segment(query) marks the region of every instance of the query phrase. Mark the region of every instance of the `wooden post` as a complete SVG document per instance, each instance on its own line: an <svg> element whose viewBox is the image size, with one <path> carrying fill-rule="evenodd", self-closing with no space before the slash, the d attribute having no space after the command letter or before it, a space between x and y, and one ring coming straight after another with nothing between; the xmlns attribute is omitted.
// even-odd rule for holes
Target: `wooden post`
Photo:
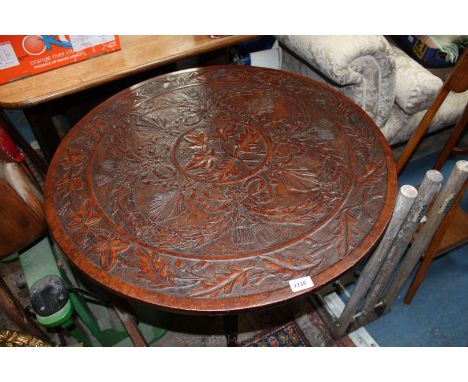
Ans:
<svg viewBox="0 0 468 382"><path fill-rule="evenodd" d="M237 347L238 345L238 317L237 313L232 315L225 315L223 318L224 329L226 337L228 347Z"/></svg>
<svg viewBox="0 0 468 382"><path fill-rule="evenodd" d="M391 306L401 290L405 281L409 276L419 260L424 254L429 246L431 241L453 202L456 196L460 191L468 176L468 161L462 160L456 162L455 166L450 175L447 182L437 197L435 202L427 216L427 221L416 236L415 240L404 258L400 268L384 297L384 301L387 306Z"/></svg>
<svg viewBox="0 0 468 382"><path fill-rule="evenodd" d="M413 204L418 193L414 187L409 185L403 185L400 189L396 202L392 217L384 235L377 248L368 261L357 282L354 290L339 319L337 325L334 335L338 338L344 335L356 312L360 307L363 298L367 292L382 264L385 259L386 255L399 231L410 209Z"/></svg>
<svg viewBox="0 0 468 382"><path fill-rule="evenodd" d="M450 137L441 153L438 158L434 166L435 169L440 170L446 161L449 155L451 154L454 147L457 142L465 129L468 123L468 102L464 110L462 115L459 119Z"/></svg>
<svg viewBox="0 0 468 382"><path fill-rule="evenodd" d="M389 252L385 261L367 295L362 311L362 315L359 319L364 325L369 314L374 312L374 308L382 295L382 293L395 270L399 262L407 248L421 220L436 194L440 189L443 178L442 174L438 171L434 170L427 171L422 183L419 188L418 195L405 220Z"/></svg>
<svg viewBox="0 0 468 382"><path fill-rule="evenodd" d="M449 224L454 217L459 204L467 187L468 181L464 181L466 182L458 194L448 212L445 216L433 238L429 247L427 250L420 267L411 284L404 299L404 304L410 304L419 286L422 282L426 273L436 254L442 240L449 227Z"/></svg>

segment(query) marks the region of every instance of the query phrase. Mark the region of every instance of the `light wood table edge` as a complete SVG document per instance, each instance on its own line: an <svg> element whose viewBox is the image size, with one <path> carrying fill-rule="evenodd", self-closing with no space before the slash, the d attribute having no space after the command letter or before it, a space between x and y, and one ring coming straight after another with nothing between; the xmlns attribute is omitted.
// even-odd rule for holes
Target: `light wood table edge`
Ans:
<svg viewBox="0 0 468 382"><path fill-rule="evenodd" d="M55 92L51 92L42 96L29 99L19 102L7 102L0 100L0 108L5 109L21 109L28 108L88 89L116 80L151 69L183 59L194 56L192 52L183 52L165 57L152 62L148 62L137 66L116 72L108 76L102 76L86 82L80 85L79 90L76 85L66 88L61 89ZM207 46L203 46L197 51L197 55L211 52L234 44L251 40L257 36L252 35L247 35L243 36L229 36L218 38L213 38L213 43ZM40 77L45 72L35 75L36 79ZM55 71L60 71L62 68L52 69ZM78 65L83 62L79 62L70 65ZM101 56L97 56L89 59L91 60ZM25 79L31 78L27 76ZM24 80L20 78L18 81ZM108 53L113 54L118 52Z"/></svg>

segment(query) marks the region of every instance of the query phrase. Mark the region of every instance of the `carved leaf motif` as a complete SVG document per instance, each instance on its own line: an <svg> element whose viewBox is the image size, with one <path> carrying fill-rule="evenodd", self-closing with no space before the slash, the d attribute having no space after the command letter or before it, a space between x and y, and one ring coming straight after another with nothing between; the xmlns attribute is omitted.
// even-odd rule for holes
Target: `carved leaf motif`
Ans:
<svg viewBox="0 0 468 382"><path fill-rule="evenodd" d="M209 151L207 152L195 153L192 157L192 159L186 164L185 169L188 170L206 169L212 167L214 162L217 158L213 151Z"/></svg>
<svg viewBox="0 0 468 382"><path fill-rule="evenodd" d="M82 150L74 150L69 148L63 152L62 157L60 163L64 170L67 170L73 168L80 167L83 163L86 158L86 156Z"/></svg>
<svg viewBox="0 0 468 382"><path fill-rule="evenodd" d="M70 214L70 220L71 220L68 224L68 228L73 231L79 231L83 233L88 233L93 225L96 225L101 219L96 213L91 203L90 199L86 199L82 204L80 210L77 211Z"/></svg>
<svg viewBox="0 0 468 382"><path fill-rule="evenodd" d="M274 231L273 231L269 225L259 222L259 223L251 225L251 229L257 241L261 246L265 246L270 245L276 241L277 240L277 236Z"/></svg>
<svg viewBox="0 0 468 382"><path fill-rule="evenodd" d="M272 178L277 182L279 182L289 186L290 189L298 191L310 191L319 188L321 184L320 180L317 179L316 175L311 172L310 169L302 169L276 168L274 173L272 173Z"/></svg>
<svg viewBox="0 0 468 382"><path fill-rule="evenodd" d="M164 107L171 108L178 108L184 124L189 125L194 125L207 117L216 101L213 97L213 92L208 88L189 88L179 92L168 101L163 99L161 103Z"/></svg>
<svg viewBox="0 0 468 382"><path fill-rule="evenodd" d="M213 278L202 280L199 285L199 289L190 294L194 297L214 298L222 296L227 296L232 293L234 286L240 283L240 285L246 287L248 283L248 278L250 271L254 268L246 268L235 266L230 266L227 271L219 271Z"/></svg>
<svg viewBox="0 0 468 382"><path fill-rule="evenodd" d="M126 256L120 259L122 264L134 270L136 278L143 281L148 282L153 286L159 285L154 267L153 266L151 257L147 250L139 247L137 247L134 252L135 256Z"/></svg>
<svg viewBox="0 0 468 382"><path fill-rule="evenodd" d="M160 117L161 116L144 115L138 118L137 125L139 131L144 135L154 136L157 130L162 130L167 131L167 120Z"/></svg>
<svg viewBox="0 0 468 382"><path fill-rule="evenodd" d="M231 234L232 242L236 244L248 244L253 242L254 240L254 236L249 226L246 222L235 221L231 229Z"/></svg>
<svg viewBox="0 0 468 382"><path fill-rule="evenodd" d="M155 270L159 275L160 278L164 281L171 286L175 285L174 284L174 275L172 267L170 263L165 257L159 256L154 260L153 265ZM186 276L189 277L189 275Z"/></svg>
<svg viewBox="0 0 468 382"><path fill-rule="evenodd" d="M216 170L220 170L219 180L223 181L224 180L228 179L231 177L236 177L239 175L239 171L235 164L236 163L232 160L228 161L224 161L218 166L216 166Z"/></svg>
<svg viewBox="0 0 468 382"><path fill-rule="evenodd" d="M243 288L256 287L269 278L274 277L278 277L282 279L289 279L301 275L308 274L322 264L325 258L324 254L330 245L326 249L314 250L310 253L303 256L290 255L282 255L277 258L270 256L265 256L261 258L257 266L230 266L225 270L220 270L209 279L203 279L198 285L198 289L190 293L192 297L216 298L230 295L234 289Z"/></svg>
<svg viewBox="0 0 468 382"><path fill-rule="evenodd" d="M179 216L185 209L184 201L185 201L183 192L178 191L175 191L164 194L159 194L155 196L151 202L149 211L151 218L152 218L159 222L171 217L172 218Z"/></svg>
<svg viewBox="0 0 468 382"><path fill-rule="evenodd" d="M247 130L240 134L239 138L236 142L235 147L234 145L236 155L242 154L249 154L254 152L258 145L259 141L259 133L251 129L245 129Z"/></svg>
<svg viewBox="0 0 468 382"><path fill-rule="evenodd" d="M188 148L192 149L193 150L206 150L208 141L208 135L204 132L199 132L198 134L194 135L188 135L184 137L185 140L189 142Z"/></svg>
<svg viewBox="0 0 468 382"><path fill-rule="evenodd" d="M369 163L366 163L366 169L367 171L365 175L359 179L359 184L363 187L371 187L381 182L381 180L385 171L385 167L383 161L369 161Z"/></svg>
<svg viewBox="0 0 468 382"><path fill-rule="evenodd" d="M265 203L270 202L273 198L274 193L271 184L267 183L263 177L256 176L258 177L253 177L249 179L245 185L245 187L251 199L258 203Z"/></svg>
<svg viewBox="0 0 468 382"><path fill-rule="evenodd" d="M101 233L96 235L94 241L95 243L92 250L100 255L100 264L102 268L107 271L111 271L114 267L116 263L117 255L122 252L129 248L130 243L126 241L121 239L118 235L114 233L110 235L107 233Z"/></svg>
<svg viewBox="0 0 468 382"><path fill-rule="evenodd" d="M303 255L302 256L282 254L276 257L270 256L264 256L261 260L266 267L267 271L274 274L280 271L283 278L284 276L284 272L288 271L295 272L299 272L303 273L305 271L309 273L323 262L325 258L324 253L326 249L317 250L315 247L310 252ZM328 248L334 244L329 244L326 248Z"/></svg>
<svg viewBox="0 0 468 382"><path fill-rule="evenodd" d="M262 221L252 217L248 214L244 219L234 221L231 227L231 239L234 244L243 244L258 243L262 246L266 246L270 245L277 240L277 236L270 226Z"/></svg>
<svg viewBox="0 0 468 382"><path fill-rule="evenodd" d="M214 137L226 141L236 136L238 133L236 129L232 127L227 127L223 125L222 125L215 127L214 133Z"/></svg>
<svg viewBox="0 0 468 382"><path fill-rule="evenodd" d="M270 260L266 258L261 258L262 262L265 268L269 273L274 274L280 272L283 268L283 267Z"/></svg>
<svg viewBox="0 0 468 382"><path fill-rule="evenodd" d="M59 180L56 184L58 193L63 193L67 195L74 190L82 189L84 184L80 177L77 175L70 173L68 173Z"/></svg>

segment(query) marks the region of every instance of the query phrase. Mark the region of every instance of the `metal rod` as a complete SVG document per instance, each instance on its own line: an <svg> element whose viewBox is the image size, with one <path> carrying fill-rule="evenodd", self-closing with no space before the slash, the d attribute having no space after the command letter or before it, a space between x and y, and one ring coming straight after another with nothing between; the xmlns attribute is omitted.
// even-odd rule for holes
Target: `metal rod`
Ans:
<svg viewBox="0 0 468 382"><path fill-rule="evenodd" d="M384 297L384 301L387 307L391 306L401 290L406 280L409 276L419 260L424 254L429 246L431 241L455 198L461 189L468 176L468 161L462 160L457 161L445 185L437 197L435 202L427 215L427 221L416 236L414 241L403 260L400 269L396 275Z"/></svg>
<svg viewBox="0 0 468 382"><path fill-rule="evenodd" d="M418 195L405 220L387 256L368 293L363 307L361 320L366 320L370 312L373 312L376 305L381 297L384 290L409 244L421 220L436 194L440 189L443 178L442 174L436 170L428 170L418 190Z"/></svg>
<svg viewBox="0 0 468 382"><path fill-rule="evenodd" d="M357 282L354 290L339 319L336 331L336 335L340 337L344 335L356 312L382 264L389 249L392 245L394 240L410 209L413 204L418 193L414 187L409 185L405 185L400 188L396 202L392 217L384 235L377 248L368 261Z"/></svg>

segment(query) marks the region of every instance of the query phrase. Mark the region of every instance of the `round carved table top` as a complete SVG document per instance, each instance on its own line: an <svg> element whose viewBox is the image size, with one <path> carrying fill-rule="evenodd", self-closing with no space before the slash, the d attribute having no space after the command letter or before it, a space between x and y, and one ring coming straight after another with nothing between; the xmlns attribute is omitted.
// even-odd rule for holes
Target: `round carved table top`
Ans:
<svg viewBox="0 0 468 382"><path fill-rule="evenodd" d="M56 152L47 177L45 194L47 219L56 240L73 263L96 281L122 295L150 303L161 308L185 312L218 313L261 307L288 300L322 286L343 273L368 253L380 236L389 220L396 196L396 174L390 149L378 128L360 108L336 91L306 78L279 71L251 67L221 66L194 69L163 75L129 88L96 107L70 131ZM292 292L289 281L310 275L315 287L299 292Z"/></svg>

